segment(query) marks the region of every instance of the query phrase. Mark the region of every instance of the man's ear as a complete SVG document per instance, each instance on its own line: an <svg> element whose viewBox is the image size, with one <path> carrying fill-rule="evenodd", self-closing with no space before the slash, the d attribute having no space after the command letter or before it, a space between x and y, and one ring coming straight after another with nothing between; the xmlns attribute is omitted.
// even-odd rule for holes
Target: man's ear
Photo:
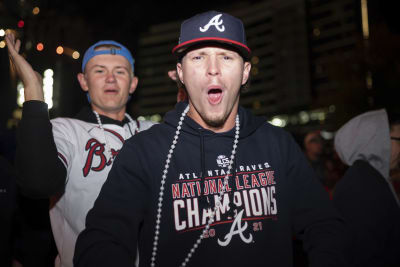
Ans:
<svg viewBox="0 0 400 267"><path fill-rule="evenodd" d="M242 85L244 85L247 81L249 78L251 67L251 63L249 62L244 62L243 76L242 81Z"/></svg>
<svg viewBox="0 0 400 267"><path fill-rule="evenodd" d="M87 91L86 92L89 90L85 76L83 73L79 73L78 75L77 73L77 78L83 91Z"/></svg>
<svg viewBox="0 0 400 267"><path fill-rule="evenodd" d="M134 76L131 82L131 86L129 90L129 94L131 94L136 90L138 83L138 77L136 76Z"/></svg>
<svg viewBox="0 0 400 267"><path fill-rule="evenodd" d="M176 67L177 71L177 78L182 82L180 83L184 84L183 79L182 65L181 63L177 63Z"/></svg>

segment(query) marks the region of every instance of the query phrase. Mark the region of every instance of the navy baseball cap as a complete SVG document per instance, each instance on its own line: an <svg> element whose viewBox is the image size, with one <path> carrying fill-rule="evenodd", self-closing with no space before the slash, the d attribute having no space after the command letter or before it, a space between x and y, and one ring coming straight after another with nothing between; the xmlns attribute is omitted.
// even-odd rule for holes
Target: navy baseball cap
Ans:
<svg viewBox="0 0 400 267"><path fill-rule="evenodd" d="M173 48L172 53L178 56L183 54L186 49L194 45L205 42L209 43L211 42L222 43L232 47L240 53L245 59L249 59L251 52L247 45L245 30L241 20L228 14L222 12L218 12L213 10L196 15L184 21L181 26L179 41L178 45Z"/></svg>
<svg viewBox="0 0 400 267"><path fill-rule="evenodd" d="M119 43L115 41L109 40L103 40L94 44L86 50L86 51L84 55L82 63L82 72L84 72L85 67L88 61L95 56L104 54L108 54L119 55L123 56L129 61L132 66L132 71L134 71L134 60L130 52L126 47ZM96 51L95 49L100 46L104 46L102 45L112 45L120 48L118 49L114 48L98 50Z"/></svg>

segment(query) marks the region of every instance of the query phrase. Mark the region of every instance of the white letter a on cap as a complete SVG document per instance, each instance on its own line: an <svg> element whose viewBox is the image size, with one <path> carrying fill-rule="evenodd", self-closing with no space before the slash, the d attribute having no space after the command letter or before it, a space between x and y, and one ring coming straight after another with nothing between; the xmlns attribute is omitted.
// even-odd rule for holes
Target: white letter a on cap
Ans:
<svg viewBox="0 0 400 267"><path fill-rule="evenodd" d="M203 27L199 27L199 30L202 32L206 32L209 28L211 26L215 26L218 31L223 32L225 29L224 25L222 25L223 21L224 20L219 20L222 15L223 14L219 14L215 16ZM221 24L222 26L220 26Z"/></svg>

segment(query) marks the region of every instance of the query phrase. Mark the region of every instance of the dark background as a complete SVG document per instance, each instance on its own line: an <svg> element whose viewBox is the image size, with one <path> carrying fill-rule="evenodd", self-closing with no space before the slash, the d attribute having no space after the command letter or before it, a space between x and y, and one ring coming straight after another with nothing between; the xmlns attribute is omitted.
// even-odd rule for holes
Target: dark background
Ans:
<svg viewBox="0 0 400 267"><path fill-rule="evenodd" d="M52 117L59 116L74 116L83 105L87 104L84 93L80 89L76 76L80 69L81 60L85 49L98 40L112 39L120 41L132 50L134 57L137 50L138 35L148 30L149 26L171 21L181 21L197 13L212 9L224 9L242 5L250 5L260 0L236 1L221 0L192 2L184 1L128 1L116 0L106 3L95 1L72 0L70 1L52 0L0 0L0 27L11 28L17 28L19 36L23 43L22 51L35 69L42 72L51 65L55 71L60 70L58 66L62 65L62 71L57 71L61 90L56 108L50 111ZM375 29L373 38L379 39L378 44L371 49L371 58L373 62L376 85L386 89L376 95L377 107L389 106L396 107L398 102L397 93L400 83L400 54L398 50L400 43L399 37L400 29L398 19L399 6L398 1L390 1L368 0L371 31ZM3 129L10 126L10 120L16 107L16 79L10 79L7 49L0 49L0 77L1 81L0 98L2 103L0 107L0 128ZM64 55L57 55L54 51L59 44L80 51L81 57L77 61ZM40 41L46 45L42 52L38 52L34 49L27 50L25 46L28 42L35 44ZM40 6L40 15L34 16L31 11L34 6ZM21 18L25 23L24 27L19 29L15 26Z"/></svg>
<svg viewBox="0 0 400 267"><path fill-rule="evenodd" d="M74 116L83 105L87 104L84 93L80 89L76 76L80 69L81 60L86 49L96 41L111 39L116 40L127 46L132 51L134 58L137 45L138 36L152 25L158 24L170 21L179 21L187 18L199 12L204 11L232 6L236 3L245 3L250 4L258 1L231 1L221 0L196 2L178 1L128 1L116 0L106 3L91 0L87 1L73 0L69 1L53 0L0 0L0 28L9 28L18 30L18 36L22 41L21 51L40 74L51 65L56 72L58 65L62 65L62 73L58 72L61 82L60 103L56 103L57 109L50 110L51 116ZM2 80L0 92L0 98L2 102L0 109L0 127L5 127L17 106L15 102L16 96L16 80L10 80L7 49L3 47L0 51L0 79ZM81 56L78 60L62 55L57 55L54 51L59 44L80 52ZM45 43L45 48L41 53L33 49L27 50L25 46L29 41L33 44L40 42ZM40 13L36 16L32 15L32 9L36 6L40 6ZM23 28L17 28L17 22L22 19L25 24Z"/></svg>

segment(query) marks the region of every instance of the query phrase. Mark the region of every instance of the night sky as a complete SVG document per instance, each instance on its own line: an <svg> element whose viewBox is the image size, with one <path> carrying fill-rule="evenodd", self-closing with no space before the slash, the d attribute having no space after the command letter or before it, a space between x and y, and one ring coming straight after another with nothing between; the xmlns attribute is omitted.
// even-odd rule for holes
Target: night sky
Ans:
<svg viewBox="0 0 400 267"><path fill-rule="evenodd" d="M71 0L67 1L57 0L25 0L25 11L18 4L21 0L0 0L0 16L6 16L17 19L24 18L27 23L27 32L23 37L23 43L30 39L34 42L43 40L48 42L48 51L53 51L59 43L77 50L83 53L88 46L99 40L110 39L117 40L129 47L135 55L137 36L143 32L147 32L148 26L170 21L181 21L197 13L212 9L221 10L237 5L250 4L261 0L236 1L230 0L199 1L191 2L181 0L177 1L157 1L153 0L139 1L132 1L114 0L105 4L92 0ZM395 35L400 35L400 29L398 19L399 1L391 1L369 0L370 20L371 28L374 24L383 23ZM78 88L71 88L70 93L80 91L75 75L79 70L80 64L65 57L61 59L72 66L70 72L64 74L64 79L70 79L68 84L63 82L64 87L69 86ZM46 61L54 62L59 58L53 53L37 55L33 51L27 57L37 70L45 66ZM0 125L2 128L15 107L12 101L7 101L1 109ZM8 67L5 63L8 59L6 49L0 49L1 71L0 77L7 78ZM41 12L37 19L30 14L32 4L39 4ZM8 93L3 90L0 94L2 100L14 97L13 92ZM80 103L86 101L82 96L78 99L62 99L66 102L70 101ZM56 114L72 116L76 111L76 109L64 114ZM6 82L2 82L3 88L12 87ZM54 25L63 26L54 31ZM40 27L36 25L45 25Z"/></svg>

